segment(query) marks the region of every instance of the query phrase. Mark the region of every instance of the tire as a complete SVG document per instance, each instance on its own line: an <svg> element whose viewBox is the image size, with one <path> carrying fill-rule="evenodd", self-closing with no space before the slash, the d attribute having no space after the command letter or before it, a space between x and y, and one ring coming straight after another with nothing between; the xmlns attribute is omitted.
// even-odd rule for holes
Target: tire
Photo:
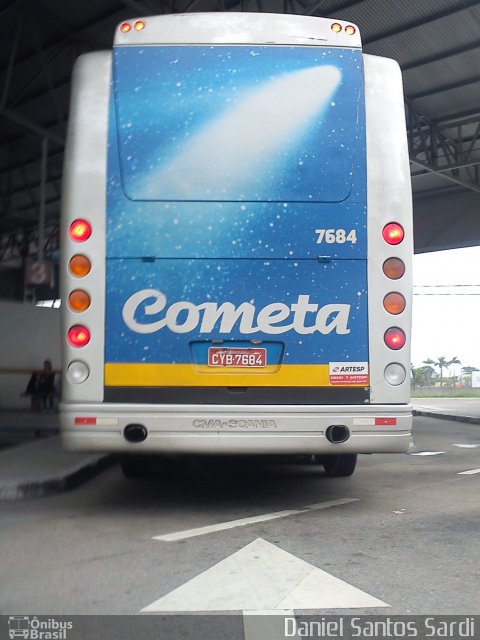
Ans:
<svg viewBox="0 0 480 640"><path fill-rule="evenodd" d="M128 479L146 478L151 472L151 464L148 456L134 455L123 455L120 459L120 464L124 477Z"/></svg>
<svg viewBox="0 0 480 640"><path fill-rule="evenodd" d="M357 460L357 454L338 454L336 455L315 456L316 461L324 466L325 472L328 477L347 477L352 475L355 471Z"/></svg>

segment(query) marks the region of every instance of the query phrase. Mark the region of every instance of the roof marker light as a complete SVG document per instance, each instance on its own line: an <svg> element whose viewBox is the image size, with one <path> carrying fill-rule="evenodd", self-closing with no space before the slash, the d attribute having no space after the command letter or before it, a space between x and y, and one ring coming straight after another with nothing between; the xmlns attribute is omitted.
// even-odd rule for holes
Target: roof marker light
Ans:
<svg viewBox="0 0 480 640"><path fill-rule="evenodd" d="M347 25L345 28L345 33L348 35L354 35L356 32L356 30L354 26L352 25Z"/></svg>
<svg viewBox="0 0 480 640"><path fill-rule="evenodd" d="M123 33L128 33L131 29L131 25L128 23L122 23L120 27L120 31Z"/></svg>
<svg viewBox="0 0 480 640"><path fill-rule="evenodd" d="M136 21L134 24L134 28L136 31L140 31L144 29L146 25L145 24L143 21Z"/></svg>
<svg viewBox="0 0 480 640"><path fill-rule="evenodd" d="M338 33L342 31L342 27L341 24L337 23L333 23L331 26L331 30L335 32L336 33Z"/></svg>

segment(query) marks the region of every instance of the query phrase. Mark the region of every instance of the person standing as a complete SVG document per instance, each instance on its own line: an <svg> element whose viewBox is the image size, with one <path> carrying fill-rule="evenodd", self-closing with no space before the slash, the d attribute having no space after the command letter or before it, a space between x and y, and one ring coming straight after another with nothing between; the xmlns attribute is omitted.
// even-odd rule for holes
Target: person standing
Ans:
<svg viewBox="0 0 480 640"><path fill-rule="evenodd" d="M43 364L43 368L39 375L39 381L38 388L42 403L41 407L43 412L47 412L53 411L55 391L54 385L55 377L55 373L53 370L52 365L50 360L45 360Z"/></svg>

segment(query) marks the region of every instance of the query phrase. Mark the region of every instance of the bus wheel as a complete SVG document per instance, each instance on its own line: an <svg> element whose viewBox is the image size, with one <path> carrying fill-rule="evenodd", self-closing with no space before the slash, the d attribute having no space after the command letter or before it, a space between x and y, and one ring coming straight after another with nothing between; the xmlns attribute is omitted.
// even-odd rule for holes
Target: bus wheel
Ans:
<svg viewBox="0 0 480 640"><path fill-rule="evenodd" d="M120 459L120 465L124 476L129 479L142 478L147 477L151 470L150 460L149 460L148 456L136 455L123 455Z"/></svg>
<svg viewBox="0 0 480 640"><path fill-rule="evenodd" d="M328 477L345 477L350 476L354 473L357 461L357 454L339 454L337 455L314 456L316 461L324 466L325 472Z"/></svg>

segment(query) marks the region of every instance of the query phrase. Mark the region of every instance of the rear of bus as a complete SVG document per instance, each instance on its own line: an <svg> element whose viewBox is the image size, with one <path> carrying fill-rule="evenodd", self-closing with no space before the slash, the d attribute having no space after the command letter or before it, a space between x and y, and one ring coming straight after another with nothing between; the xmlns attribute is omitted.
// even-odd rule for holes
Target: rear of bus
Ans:
<svg viewBox="0 0 480 640"><path fill-rule="evenodd" d="M88 54L80 59L75 69L64 181L63 214L63 275L65 374L61 415L63 442L68 449L125 453L316 454L320 461L343 460L352 472L356 453L407 451L410 440L409 354L412 233L410 183L400 70L394 61L362 54L359 29L348 22L291 15L218 13L174 15L133 20L117 27L113 53Z"/></svg>

